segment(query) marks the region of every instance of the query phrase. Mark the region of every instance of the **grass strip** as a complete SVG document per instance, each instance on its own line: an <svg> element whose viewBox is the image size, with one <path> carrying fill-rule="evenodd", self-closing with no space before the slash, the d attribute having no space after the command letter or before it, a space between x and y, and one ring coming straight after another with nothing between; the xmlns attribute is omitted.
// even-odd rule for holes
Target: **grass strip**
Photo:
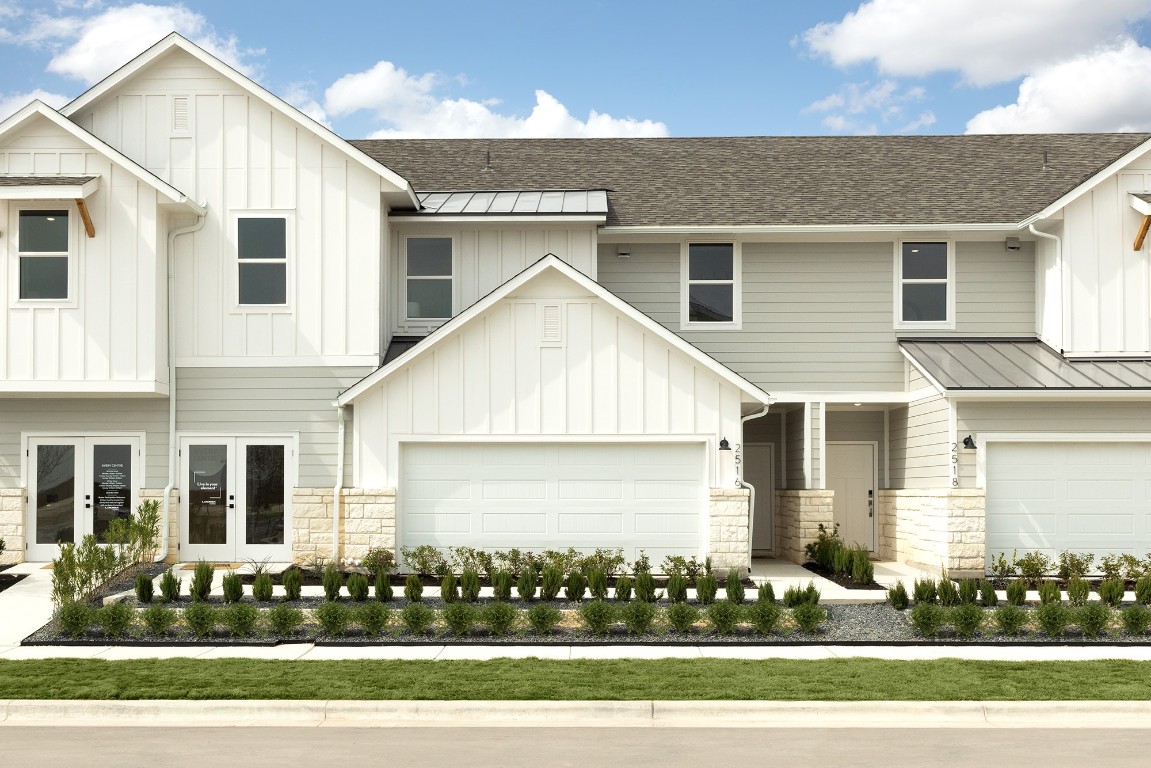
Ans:
<svg viewBox="0 0 1151 768"><path fill-rule="evenodd" d="M147 699L532 700L721 700L725 699L858 701L877 700L1151 700L1151 663L1120 660L1069 662L988 662L959 660L901 661L861 659L811 660L585 660L397 661L375 660L337 661L204 660L186 659L138 660L49 659L0 661L0 699Z"/></svg>

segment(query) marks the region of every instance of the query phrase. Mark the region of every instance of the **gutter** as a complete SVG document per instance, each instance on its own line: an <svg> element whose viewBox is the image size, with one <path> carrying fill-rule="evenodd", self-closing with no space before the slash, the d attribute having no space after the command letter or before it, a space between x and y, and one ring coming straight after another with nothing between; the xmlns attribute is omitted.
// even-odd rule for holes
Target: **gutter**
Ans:
<svg viewBox="0 0 1151 768"><path fill-rule="evenodd" d="M337 401L332 401L337 410L338 431L336 481L333 490L333 502L332 521L333 525L332 544L332 556L333 562L338 561L339 555L339 519L340 501L343 489L345 450L345 431L344 406Z"/></svg>
<svg viewBox="0 0 1151 768"><path fill-rule="evenodd" d="M738 487L749 489L748 530L747 569L750 574L753 546L755 500L756 488L752 485L744 481L742 477L742 468L737 475L736 483ZM743 442L743 427L748 421L764 417L768 412L771 404L766 404L760 410L741 418L741 433L740 438Z"/></svg>
<svg viewBox="0 0 1151 768"><path fill-rule="evenodd" d="M1067 342L1067 330L1066 326L1068 314L1067 309L1064 304L1067 299L1065 294L1063 249L1061 237L1052 233L1048 233L1037 229L1034 222L1028 224L1028 229L1034 236L1055 241L1057 261L1059 270L1060 312L1060 337L1058 346L1061 352Z"/></svg>
<svg viewBox="0 0 1151 768"><path fill-rule="evenodd" d="M204 226L206 219L206 203L196 206L200 211L195 224L173 230L168 234L167 249L167 305L166 309L168 341L167 346L169 390L169 428L168 481L162 492L162 523L159 561L165 560L169 553L170 497L176 482L177 446L176 423L177 387L175 364L175 333L173 308L174 304L174 281L175 239L180 236L197 232Z"/></svg>

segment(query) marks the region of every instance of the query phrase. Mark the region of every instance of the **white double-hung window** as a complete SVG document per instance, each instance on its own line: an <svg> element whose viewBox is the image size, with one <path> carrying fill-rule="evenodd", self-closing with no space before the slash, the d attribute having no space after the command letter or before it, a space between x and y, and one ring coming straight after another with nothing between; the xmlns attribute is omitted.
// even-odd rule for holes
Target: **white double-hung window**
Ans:
<svg viewBox="0 0 1151 768"><path fill-rule="evenodd" d="M266 215L254 216L245 214L236 217L237 257L237 303L241 306L284 306L288 304L288 257L289 243L287 217L278 215Z"/></svg>
<svg viewBox="0 0 1151 768"><path fill-rule="evenodd" d="M25 209L19 211L17 239L19 278L19 301L30 300L65 301L71 298L72 272L70 212L64 209Z"/></svg>
<svg viewBox="0 0 1151 768"><path fill-rule="evenodd" d="M738 244L729 242L723 243L708 242L704 243L686 243L683 251L681 324L683 328L704 329L737 329L741 320L740 254Z"/></svg>
<svg viewBox="0 0 1151 768"><path fill-rule="evenodd" d="M409 321L428 321L437 322L447 320L453 316L454 299L453 286L453 241L451 237L412 237L406 238L404 293L405 318Z"/></svg>
<svg viewBox="0 0 1151 768"><path fill-rule="evenodd" d="M951 245L947 242L902 242L897 255L896 326L902 328L954 328L954 262Z"/></svg>

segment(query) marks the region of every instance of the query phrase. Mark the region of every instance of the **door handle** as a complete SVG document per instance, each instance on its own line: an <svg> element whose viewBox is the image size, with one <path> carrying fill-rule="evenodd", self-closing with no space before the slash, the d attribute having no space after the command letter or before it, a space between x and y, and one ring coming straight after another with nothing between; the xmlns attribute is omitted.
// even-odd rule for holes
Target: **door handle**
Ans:
<svg viewBox="0 0 1151 768"><path fill-rule="evenodd" d="M234 499L235 499L234 495L229 495L228 499L229 499L228 507L229 509L233 509L235 508Z"/></svg>
<svg viewBox="0 0 1151 768"><path fill-rule="evenodd" d="M868 511L869 518L874 518L874 494L873 490L868 490Z"/></svg>
<svg viewBox="0 0 1151 768"><path fill-rule="evenodd" d="M87 509L91 509L92 507L91 502L90 504L91 499L91 495L86 493L85 498L85 508Z"/></svg>

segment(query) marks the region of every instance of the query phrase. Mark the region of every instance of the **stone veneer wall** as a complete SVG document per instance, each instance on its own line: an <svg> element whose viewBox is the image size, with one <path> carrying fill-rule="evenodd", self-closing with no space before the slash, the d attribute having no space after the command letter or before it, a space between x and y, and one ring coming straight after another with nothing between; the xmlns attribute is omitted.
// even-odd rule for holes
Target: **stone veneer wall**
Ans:
<svg viewBox="0 0 1151 768"><path fill-rule="evenodd" d="M708 553L715 571L726 572L734 569L746 574L749 563L750 550L749 527L749 490L741 488L711 488L710 493Z"/></svg>
<svg viewBox="0 0 1151 768"><path fill-rule="evenodd" d="M880 521L880 558L935 568L945 567L955 575L980 575L984 572L986 522L985 511L985 491L981 489L944 489L879 490L878 494Z"/></svg>
<svg viewBox="0 0 1151 768"><path fill-rule="evenodd" d="M821 523L830 528L833 524L833 506L834 490L777 490L776 495L775 518L776 529L775 546L776 555L796 563L803 563L806 559L804 548L807 543L816 539L818 535L818 527Z"/></svg>
<svg viewBox="0 0 1151 768"><path fill-rule="evenodd" d="M292 496L292 529L293 535L292 548L293 560L299 563L308 562L319 556L330 560L332 556L332 498L333 492L331 488L294 488Z"/></svg>
<svg viewBox="0 0 1151 768"><path fill-rule="evenodd" d="M22 562L24 558L25 546L24 501L26 493L25 489L18 488L14 489L0 489L0 539L5 539L5 550L0 556L0 564L8 564Z"/></svg>
<svg viewBox="0 0 1151 768"><path fill-rule="evenodd" d="M395 489L373 489L345 488L341 493L340 528L340 558L359 560L372 548L379 547L395 550ZM332 558L332 489L298 488L293 491L293 557L296 562L307 562L317 557Z"/></svg>

